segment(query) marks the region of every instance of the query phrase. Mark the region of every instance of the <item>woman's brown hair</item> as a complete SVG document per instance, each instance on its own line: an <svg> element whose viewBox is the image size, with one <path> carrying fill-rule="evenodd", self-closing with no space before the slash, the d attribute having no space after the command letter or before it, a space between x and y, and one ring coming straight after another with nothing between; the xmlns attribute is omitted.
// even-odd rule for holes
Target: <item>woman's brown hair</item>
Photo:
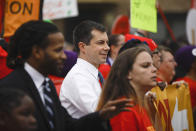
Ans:
<svg viewBox="0 0 196 131"><path fill-rule="evenodd" d="M144 51L149 53L150 54L149 50L144 47L135 47L126 50L119 55L112 66L111 70L104 86L104 88L101 95L98 106L98 110L102 108L106 103L106 102L110 100L114 100L122 97L137 99L136 93L132 86L132 84L131 86L127 77L130 70L132 70L133 65L135 61L135 60L139 53L144 52Z"/></svg>

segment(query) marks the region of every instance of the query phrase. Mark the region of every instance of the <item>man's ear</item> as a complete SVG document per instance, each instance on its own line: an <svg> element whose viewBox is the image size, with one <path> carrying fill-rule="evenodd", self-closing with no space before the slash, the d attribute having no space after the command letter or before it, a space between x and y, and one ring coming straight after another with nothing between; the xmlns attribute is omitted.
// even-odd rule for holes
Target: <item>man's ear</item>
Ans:
<svg viewBox="0 0 196 131"><path fill-rule="evenodd" d="M84 54L85 52L85 48L86 44L83 42L79 42L78 46L80 50L81 51L79 52Z"/></svg>
<svg viewBox="0 0 196 131"><path fill-rule="evenodd" d="M32 56L37 59L41 58L43 54L43 49L35 45L35 46L32 47Z"/></svg>

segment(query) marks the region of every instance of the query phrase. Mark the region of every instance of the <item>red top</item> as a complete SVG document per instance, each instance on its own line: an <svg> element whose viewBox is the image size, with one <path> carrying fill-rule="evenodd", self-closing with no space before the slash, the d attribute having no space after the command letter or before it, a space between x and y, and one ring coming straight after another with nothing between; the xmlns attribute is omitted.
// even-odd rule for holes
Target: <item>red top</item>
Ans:
<svg viewBox="0 0 196 131"><path fill-rule="evenodd" d="M180 78L176 80L178 81L183 80L189 84L190 93L191 99L192 108L194 108L196 105L196 81L193 80L187 77L183 77L185 78Z"/></svg>
<svg viewBox="0 0 196 131"><path fill-rule="evenodd" d="M63 77L58 77L53 75L49 75L50 80L51 79L55 86L57 93L58 97L59 96L62 83L64 79Z"/></svg>
<svg viewBox="0 0 196 131"><path fill-rule="evenodd" d="M103 76L104 79L106 80L111 68L111 66L109 64L105 63L103 64L101 64L98 69L99 69L99 70Z"/></svg>
<svg viewBox="0 0 196 131"><path fill-rule="evenodd" d="M153 127L148 115L147 114L146 110L138 105L137 105L131 108L130 107L131 111L123 112L116 116L111 119L110 118L110 122L112 129L112 131L155 131L154 127Z"/></svg>
<svg viewBox="0 0 196 131"><path fill-rule="evenodd" d="M6 64L6 58L8 54L7 53L0 45L0 79L1 79L6 76L13 71L11 70L13 69L8 68Z"/></svg>

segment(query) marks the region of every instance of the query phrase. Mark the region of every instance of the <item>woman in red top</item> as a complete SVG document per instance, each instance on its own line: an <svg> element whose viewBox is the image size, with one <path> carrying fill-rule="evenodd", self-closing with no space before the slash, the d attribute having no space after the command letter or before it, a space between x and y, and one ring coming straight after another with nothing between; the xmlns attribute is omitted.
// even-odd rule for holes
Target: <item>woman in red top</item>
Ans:
<svg viewBox="0 0 196 131"><path fill-rule="evenodd" d="M150 113L146 111L147 107L145 96L146 92L148 91L156 85L156 69L153 65L152 57L148 49L141 47L133 47L135 48L128 49L120 54L115 61L111 69L111 71L106 82L99 102L98 109L102 108L108 100L113 100L119 98L131 98L135 100L136 104L134 107L131 107L129 112L122 112L110 120L112 131L153 131L155 130L152 124L152 117L149 115Z"/></svg>

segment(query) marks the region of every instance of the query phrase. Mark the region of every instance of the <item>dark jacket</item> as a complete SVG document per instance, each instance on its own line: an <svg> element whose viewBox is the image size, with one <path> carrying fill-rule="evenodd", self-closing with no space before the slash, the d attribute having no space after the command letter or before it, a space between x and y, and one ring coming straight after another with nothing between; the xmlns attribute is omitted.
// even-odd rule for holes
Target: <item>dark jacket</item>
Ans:
<svg viewBox="0 0 196 131"><path fill-rule="evenodd" d="M55 131L105 131L104 121L100 118L98 112L92 113L77 120L72 118L64 108L62 107L53 84L51 80L50 82L51 87L52 91L52 95L51 97L53 101L54 105L53 110L54 108L55 120ZM49 131L51 130L49 124L47 120L47 114L38 91L33 81L27 72L22 68L17 68L19 69L16 69L10 74L1 80L0 81L0 87L12 88L16 88L25 91L34 101L36 109L35 116L37 120L38 127L38 131Z"/></svg>

